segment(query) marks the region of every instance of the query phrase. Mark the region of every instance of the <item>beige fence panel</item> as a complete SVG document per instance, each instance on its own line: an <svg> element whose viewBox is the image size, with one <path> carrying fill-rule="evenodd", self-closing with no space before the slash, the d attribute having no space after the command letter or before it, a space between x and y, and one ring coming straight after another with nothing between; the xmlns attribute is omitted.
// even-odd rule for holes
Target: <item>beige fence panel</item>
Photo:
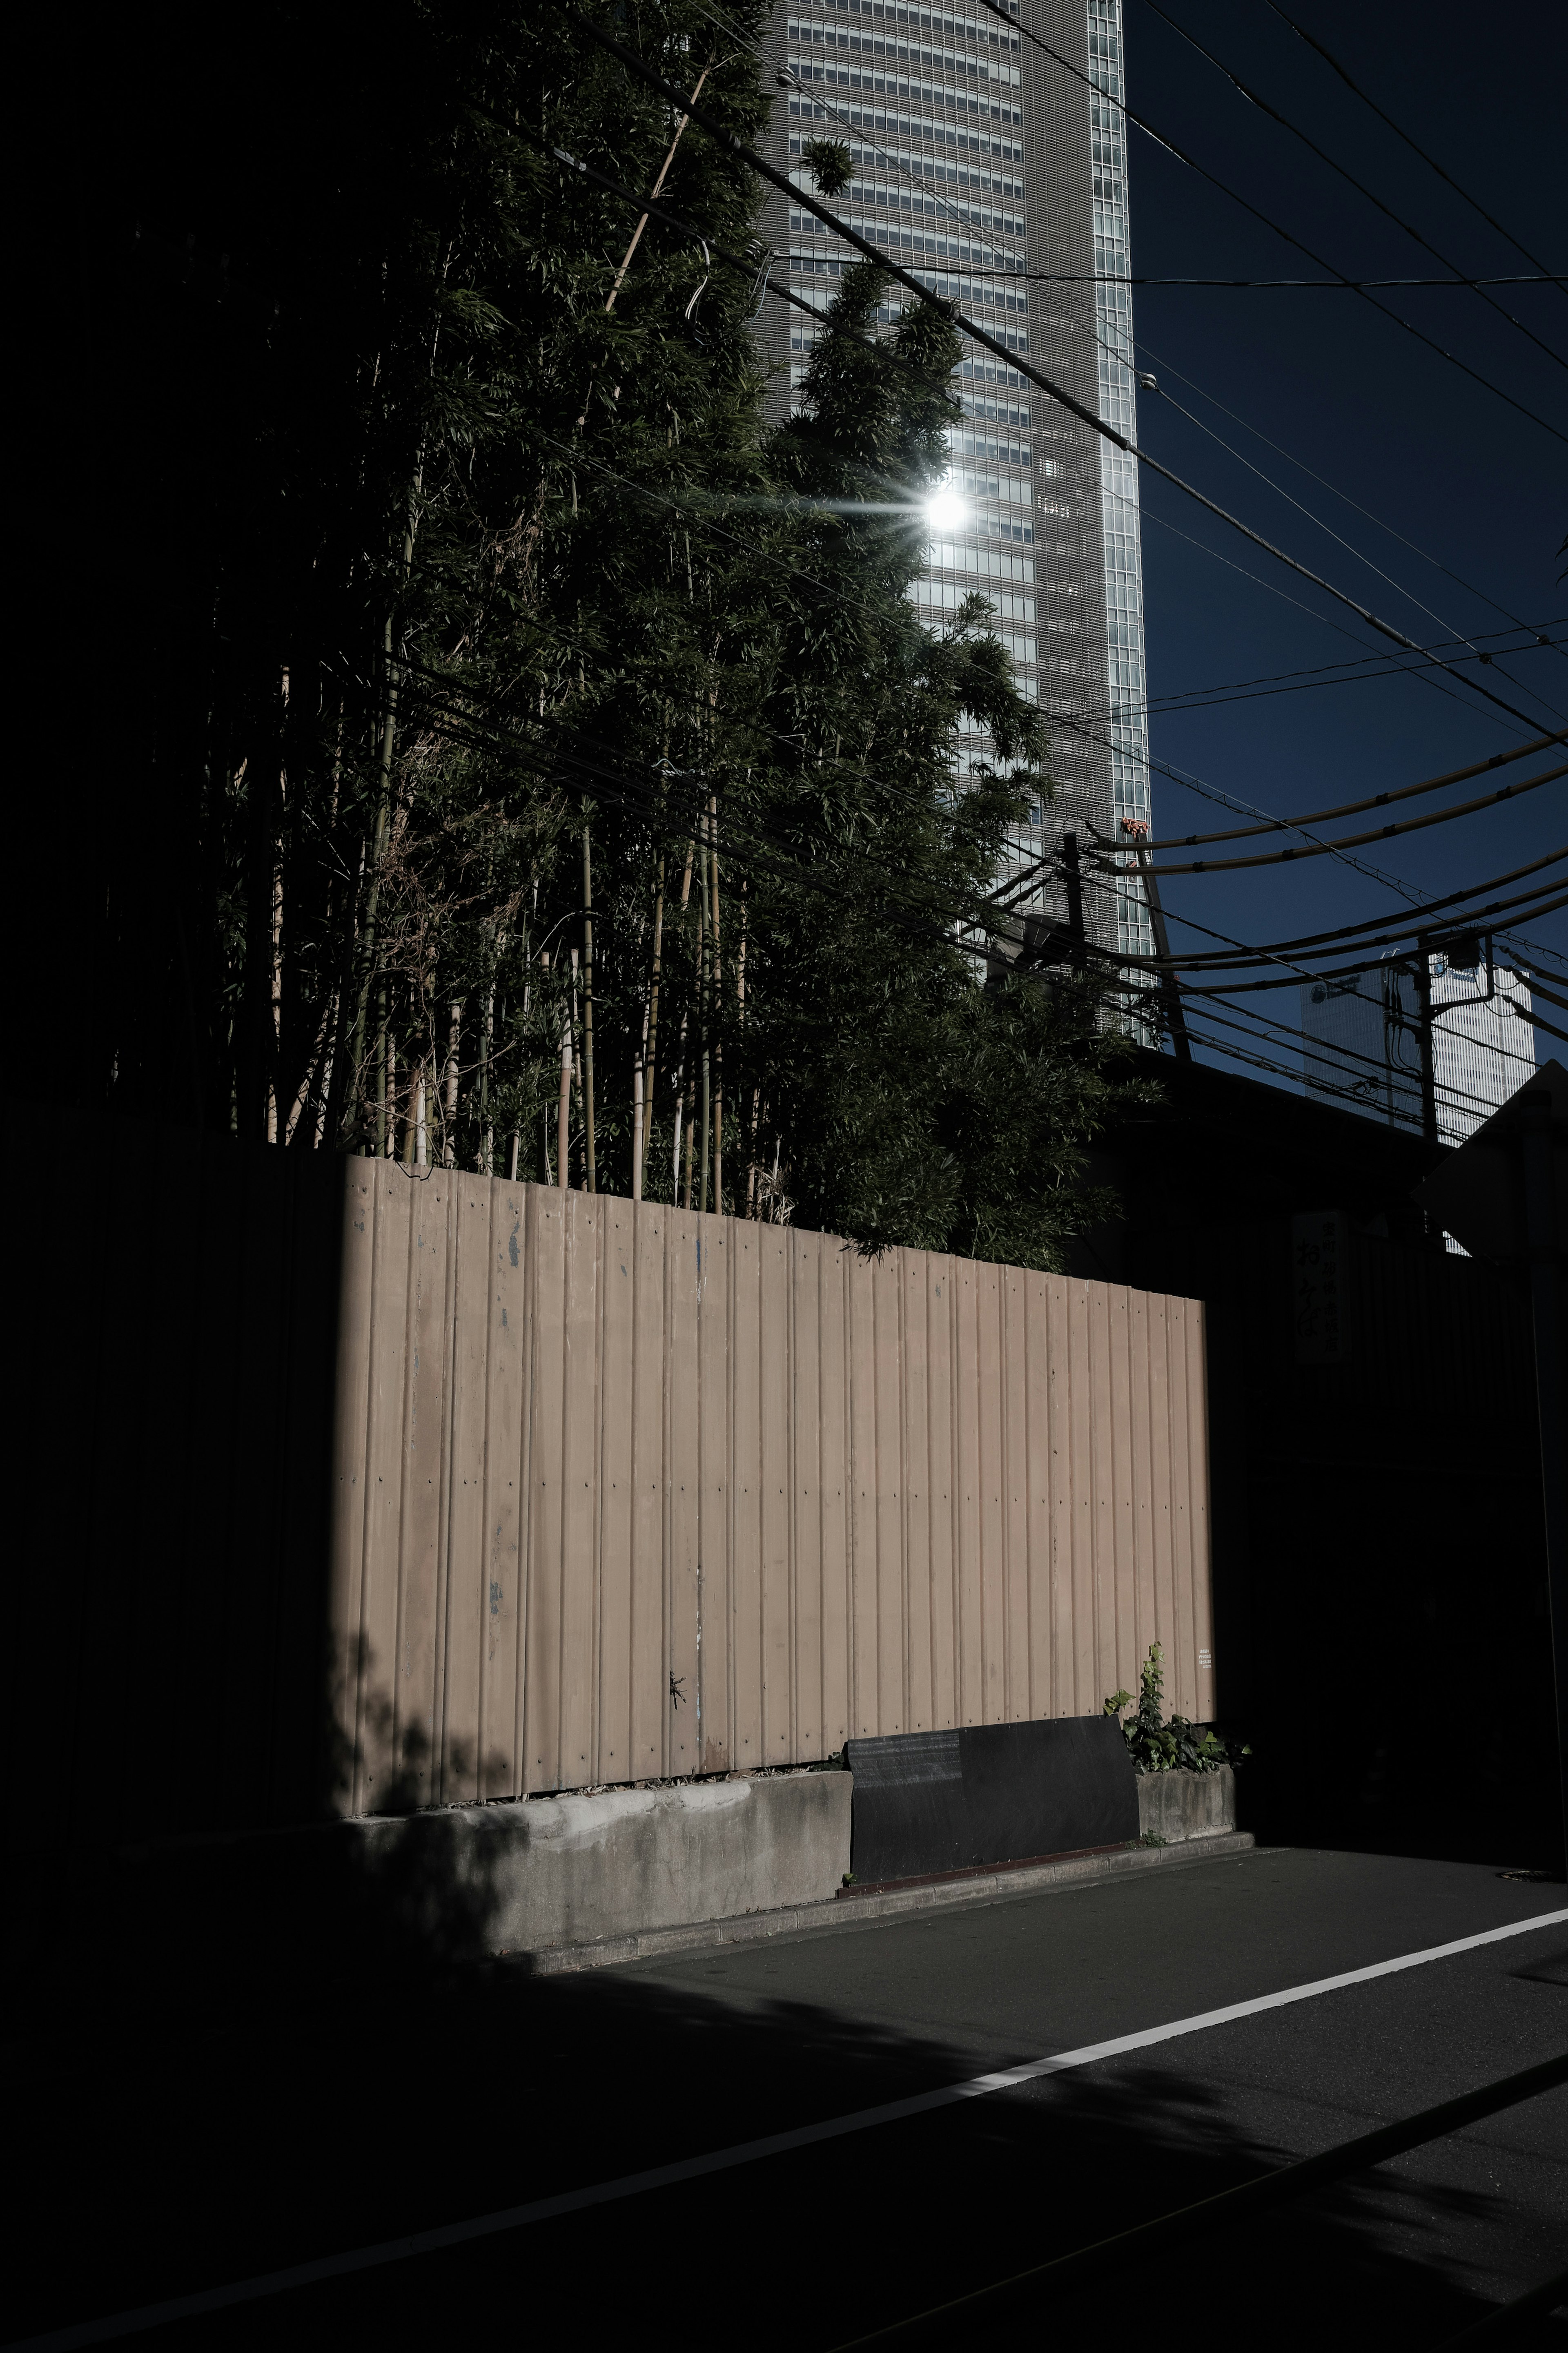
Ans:
<svg viewBox="0 0 1568 2353"><path fill-rule="evenodd" d="M337 1707L348 1810L362 1811L814 1760L855 1736L1097 1710L1107 1691L1131 1686L1151 1641L1165 1646L1167 1704L1203 1720L1215 1712L1209 1596L1203 1309L1193 1302L902 1250L868 1262L831 1237L469 1176L358 1161L346 1166L331 1562Z"/></svg>

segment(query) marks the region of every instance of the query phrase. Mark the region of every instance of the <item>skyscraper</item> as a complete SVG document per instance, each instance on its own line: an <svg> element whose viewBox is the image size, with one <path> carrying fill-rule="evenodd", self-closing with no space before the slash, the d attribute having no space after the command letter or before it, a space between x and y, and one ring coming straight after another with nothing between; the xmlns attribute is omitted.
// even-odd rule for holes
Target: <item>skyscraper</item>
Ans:
<svg viewBox="0 0 1568 2353"><path fill-rule="evenodd" d="M1302 985L1300 1002L1306 1092L1397 1125L1420 1131L1423 1121L1418 996L1415 976L1406 965L1389 959L1373 971ZM1477 943L1468 950L1430 955L1428 965L1433 1011L1433 1079L1439 1141L1460 1144L1528 1079L1535 1067L1534 1032L1514 1011L1531 1008L1530 984L1520 974L1487 965Z"/></svg>
<svg viewBox="0 0 1568 2353"><path fill-rule="evenodd" d="M888 0L778 0L765 52L777 99L765 153L801 187L814 186L801 151L814 138L847 145L856 178L832 206L842 219L1131 439L1135 427L1120 0L1032 0L1030 22L1060 64L975 0L954 0L946 11ZM967 343L953 381L964 415L951 434L955 522L933 533L930 561L915 595L923 617L934 626L973 590L991 599L1022 686L1050 719L1057 797L1034 812L1013 847L1017 870L1049 858L1065 830L1114 843L1122 822L1150 817L1137 465L993 354ZM787 266L791 286L824 310L856 251L776 193L763 214L761 235ZM1152 944L1140 885L1089 874L1083 899L1089 936L1116 952L1151 952ZM770 303L758 322L765 348L795 395L816 332L800 311ZM1059 869L1046 864L1027 906L1065 923L1066 898ZM990 747L973 735L957 755L961 775Z"/></svg>

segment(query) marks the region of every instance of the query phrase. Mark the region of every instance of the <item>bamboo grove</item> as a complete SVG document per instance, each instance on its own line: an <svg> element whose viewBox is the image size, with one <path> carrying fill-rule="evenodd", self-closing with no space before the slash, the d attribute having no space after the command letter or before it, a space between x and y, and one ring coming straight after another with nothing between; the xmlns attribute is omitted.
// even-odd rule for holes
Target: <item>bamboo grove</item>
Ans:
<svg viewBox="0 0 1568 2353"><path fill-rule="evenodd" d="M905 594L922 560L921 497L944 470L957 335L931 311L900 313L869 265L843 278L795 414L777 423L752 324L763 294L753 175L581 38L549 0L403 4L320 26L291 10L267 11L246 76L217 90L186 60L163 153L121 157L144 201L103 243L106 554L121 579L123 789L110 794L83 1101L303 1150L364 1152L826 1227L869 1249L903 1241L1043 1266L1104 1202L1081 1184L1081 1145L1135 1085L1087 982L992 981L975 923L1008 828L1049 792L1047 740L977 598L932 632ZM765 120L757 10L626 4L617 32L745 138ZM989 732L997 764L954 781L960 721ZM650 193L691 232L639 215L604 184Z"/></svg>

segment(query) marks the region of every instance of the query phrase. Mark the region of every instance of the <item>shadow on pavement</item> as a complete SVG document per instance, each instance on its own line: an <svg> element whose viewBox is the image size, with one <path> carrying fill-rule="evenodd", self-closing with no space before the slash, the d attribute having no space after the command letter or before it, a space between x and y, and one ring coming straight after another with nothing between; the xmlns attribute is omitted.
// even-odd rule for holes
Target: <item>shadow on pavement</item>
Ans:
<svg viewBox="0 0 1568 2353"><path fill-rule="evenodd" d="M656 1983L621 1971L541 1982L498 1965L413 1967L404 1966L270 1999L226 1979L192 2015L146 2008L72 2036L60 2018L35 2047L12 2045L12 2136L30 2158L14 2223L13 2332L58 2326L619 2177L973 2075L975 2052L879 2029L831 2009ZM1221 2091L1178 2069L1128 2063L874 2129L184 2324L186 2339L220 2348L275 2344L286 2330L408 2347L495 2334L592 2346L701 2331L761 2348L834 2348L889 2322L1248 2179L1289 2156L1237 2130ZM1490 2307L1466 2282L1511 2276L1514 2293L1552 2268L1552 2165L1521 2200L1519 2167L1500 2178L1489 2149L1458 2187L1418 2157L1301 2201L1237 2238L1219 2232L1141 2263L1125 2255L1069 2295L1040 2288L1039 2322L1092 2335L1152 2328L1215 2342L1244 2330L1279 2348L1318 2347L1348 2324L1403 2346L1435 2347ZM1531 2321L1511 2341L1523 2348L1568 2344L1562 2318ZM959 2319L952 2344L994 2342L994 2324Z"/></svg>

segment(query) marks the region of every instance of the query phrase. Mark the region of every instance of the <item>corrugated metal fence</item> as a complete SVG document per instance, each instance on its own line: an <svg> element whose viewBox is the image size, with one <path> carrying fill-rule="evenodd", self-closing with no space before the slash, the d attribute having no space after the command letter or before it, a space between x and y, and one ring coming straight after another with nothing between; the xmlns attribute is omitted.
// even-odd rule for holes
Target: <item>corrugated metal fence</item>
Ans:
<svg viewBox="0 0 1568 2353"><path fill-rule="evenodd" d="M1203 1308L1192 1301L901 1250L868 1262L833 1238L464 1175L347 1163L334 1438L331 1598L344 1805L356 1811L821 1758L855 1735L1095 1711L1159 1639L1167 1655L1167 1704L1203 1720L1215 1712L1209 1594Z"/></svg>

